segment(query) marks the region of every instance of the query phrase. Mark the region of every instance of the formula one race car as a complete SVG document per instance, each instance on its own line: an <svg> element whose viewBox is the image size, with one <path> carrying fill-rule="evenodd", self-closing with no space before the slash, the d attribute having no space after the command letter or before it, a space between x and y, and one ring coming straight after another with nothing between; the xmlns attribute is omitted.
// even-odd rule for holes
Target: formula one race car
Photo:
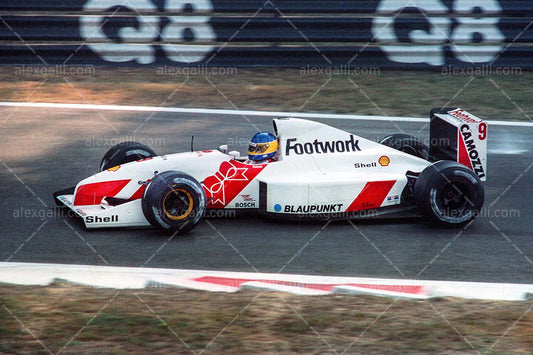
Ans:
<svg viewBox="0 0 533 355"><path fill-rule="evenodd" d="M274 159L262 162L247 161L236 152L226 153L228 146L222 146L217 150L204 150L158 156L147 146L133 142L124 142L113 147L103 157L99 172L81 181L74 187L54 193L57 204L67 207L83 218L86 228L152 226L171 233L183 233L194 228L208 209L241 209L279 217L307 217L321 219L341 219L382 216L401 212L424 216L442 225L460 226L475 218L484 203L484 191L481 181L486 179L486 153L487 123L461 109L440 108L431 110L430 139L429 147L413 137L402 134L394 134L377 143L321 123L295 118L281 118L273 120L277 148Z"/></svg>

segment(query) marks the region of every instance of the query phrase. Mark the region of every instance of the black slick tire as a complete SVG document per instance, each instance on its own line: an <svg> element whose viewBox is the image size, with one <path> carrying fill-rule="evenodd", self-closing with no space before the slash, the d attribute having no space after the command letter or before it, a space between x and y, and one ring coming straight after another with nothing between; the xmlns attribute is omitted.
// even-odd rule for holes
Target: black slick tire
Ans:
<svg viewBox="0 0 533 355"><path fill-rule="evenodd" d="M459 163L452 161L439 161L423 169L415 183L414 190L414 194L417 205L423 214L433 221L441 225L450 226L461 226L467 223L473 219L479 214L484 202L484 189L482 183L477 175L469 169Z"/></svg>
<svg viewBox="0 0 533 355"><path fill-rule="evenodd" d="M166 232L171 233L183 234L194 228L200 221L204 213L206 205L205 195L202 187L200 183L190 175L181 172L171 171L167 171L154 176L146 188L142 200L142 208L145 218L149 221L152 226Z"/></svg>
<svg viewBox="0 0 533 355"><path fill-rule="evenodd" d="M100 172L116 166L130 162L153 157L157 155L152 149L145 145L134 141L127 141L118 144L109 149L102 159L100 165L99 170Z"/></svg>
<svg viewBox="0 0 533 355"><path fill-rule="evenodd" d="M429 156L429 147L419 140L413 136L405 134L392 134L382 139L379 143L392 148L423 159L428 160Z"/></svg>

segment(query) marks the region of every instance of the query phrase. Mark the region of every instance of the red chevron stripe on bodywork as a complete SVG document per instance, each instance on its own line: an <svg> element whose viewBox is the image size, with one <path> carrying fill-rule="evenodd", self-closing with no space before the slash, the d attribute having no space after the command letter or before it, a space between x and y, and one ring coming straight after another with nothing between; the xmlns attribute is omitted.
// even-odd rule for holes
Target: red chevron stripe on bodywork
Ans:
<svg viewBox="0 0 533 355"><path fill-rule="evenodd" d="M381 181L369 182L365 185L363 189L355 199L350 205L346 211L348 212L355 211L371 209L380 207L392 188L396 181L395 179L390 181Z"/></svg>
<svg viewBox="0 0 533 355"><path fill-rule="evenodd" d="M121 191L131 180L127 179L128 180L119 180L100 182L83 185L79 186L76 191L74 202L73 204L76 206L85 205L95 205L100 204L104 197L113 197Z"/></svg>

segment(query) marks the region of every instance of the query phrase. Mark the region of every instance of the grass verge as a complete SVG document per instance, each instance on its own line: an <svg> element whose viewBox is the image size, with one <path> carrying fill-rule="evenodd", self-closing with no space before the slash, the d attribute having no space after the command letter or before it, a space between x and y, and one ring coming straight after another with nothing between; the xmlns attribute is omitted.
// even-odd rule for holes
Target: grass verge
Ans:
<svg viewBox="0 0 533 355"><path fill-rule="evenodd" d="M426 117L431 107L459 106L483 118L522 120L532 120L533 102L530 95L533 84L533 72L520 71L511 75L448 75L433 71L403 71L379 70L364 74L324 72L307 68L295 69L247 69L235 68L198 70L160 67L148 68L120 68L74 67L73 74L62 67L10 67L0 67L0 101L58 102L97 104L119 104L261 110L344 113L379 115Z"/></svg>
<svg viewBox="0 0 533 355"><path fill-rule="evenodd" d="M122 290L100 289L57 283L44 287L10 286L3 285L0 289L0 353L134 353L240 353L364 353L386 354L409 353L425 354L444 353L486 353L490 354L533 353L533 301L511 302L475 301L456 299L435 299L427 301L395 300L366 296L331 295L325 296L297 296L281 293L261 293L248 291L232 294L212 293L171 288L135 290Z"/></svg>

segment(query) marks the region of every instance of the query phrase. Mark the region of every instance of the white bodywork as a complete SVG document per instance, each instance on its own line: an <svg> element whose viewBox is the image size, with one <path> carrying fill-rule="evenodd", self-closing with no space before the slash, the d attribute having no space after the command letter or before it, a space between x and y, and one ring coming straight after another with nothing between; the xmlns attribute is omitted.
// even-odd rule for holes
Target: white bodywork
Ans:
<svg viewBox="0 0 533 355"><path fill-rule="evenodd" d="M279 168L267 172L259 179L267 184L267 197L266 212L279 213L322 213L325 208L318 212L321 206L330 205L338 205L332 212L339 214L352 211L350 206L369 183L391 182L380 188L386 189L390 186L383 200L376 205L376 201L361 201L362 205L354 210L363 210L400 204L402 192L407 182L406 171L420 172L431 163L422 159L412 156L341 130L324 125L320 123L294 119L279 119L275 121L280 147ZM329 148L328 152L324 152L325 148Z"/></svg>
<svg viewBox="0 0 533 355"><path fill-rule="evenodd" d="M265 164L247 164L217 150L181 153L154 157L112 168L94 175L78 183L73 194L60 195L56 198L84 219L87 228L113 227L137 227L150 225L144 216L141 205L143 190L155 174L170 170L184 172L202 183L208 203L207 208L255 209L265 213L285 215L309 215L320 214L334 217L353 212L371 210L402 204L402 194L407 183L406 171L421 172L430 162L399 151L324 124L295 118L274 119L274 126L279 142L276 160ZM109 204L105 197L123 200L119 205Z"/></svg>

